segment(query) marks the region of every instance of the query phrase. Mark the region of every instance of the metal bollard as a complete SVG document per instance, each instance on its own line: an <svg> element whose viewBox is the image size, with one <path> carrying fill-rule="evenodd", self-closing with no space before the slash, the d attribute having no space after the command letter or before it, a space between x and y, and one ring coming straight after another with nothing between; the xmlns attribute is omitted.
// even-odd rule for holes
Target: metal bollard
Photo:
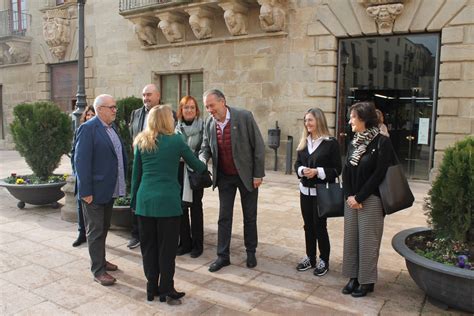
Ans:
<svg viewBox="0 0 474 316"><path fill-rule="evenodd" d="M287 142L286 153L286 170L285 174L291 174L292 172L292 162L293 144L293 136L288 136Z"/></svg>

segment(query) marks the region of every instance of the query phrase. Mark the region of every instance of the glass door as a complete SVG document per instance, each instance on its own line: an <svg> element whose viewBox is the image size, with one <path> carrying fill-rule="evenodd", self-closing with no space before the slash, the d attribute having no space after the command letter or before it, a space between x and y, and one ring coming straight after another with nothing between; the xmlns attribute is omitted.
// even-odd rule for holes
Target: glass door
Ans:
<svg viewBox="0 0 474 316"><path fill-rule="evenodd" d="M434 137L433 132L435 113L435 103L439 39L439 34L398 36L341 40L339 55L338 107L337 133L344 156L347 146L353 135L348 124L348 111L351 105L360 101L372 101L383 114L385 125L387 125L394 148L409 178L427 180L432 166L433 142Z"/></svg>

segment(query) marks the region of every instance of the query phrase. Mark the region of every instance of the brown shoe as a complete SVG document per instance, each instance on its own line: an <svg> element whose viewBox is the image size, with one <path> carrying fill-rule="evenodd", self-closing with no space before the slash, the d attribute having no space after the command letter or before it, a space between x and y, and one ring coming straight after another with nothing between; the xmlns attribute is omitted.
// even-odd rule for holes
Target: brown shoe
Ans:
<svg viewBox="0 0 474 316"><path fill-rule="evenodd" d="M110 262L106 261L106 266L105 264L106 271L116 271L118 270L118 266Z"/></svg>
<svg viewBox="0 0 474 316"><path fill-rule="evenodd" d="M94 281L95 281L104 286L108 286L113 285L116 281L116 279L107 273L106 272L102 274L102 275L94 277Z"/></svg>

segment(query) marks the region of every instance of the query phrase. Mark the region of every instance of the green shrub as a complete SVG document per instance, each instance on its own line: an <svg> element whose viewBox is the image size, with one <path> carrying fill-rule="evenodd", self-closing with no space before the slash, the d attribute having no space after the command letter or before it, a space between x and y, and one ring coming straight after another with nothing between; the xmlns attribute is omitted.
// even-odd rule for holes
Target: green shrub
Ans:
<svg viewBox="0 0 474 316"><path fill-rule="evenodd" d="M132 172L133 161L132 140L130 135L129 130L130 119L132 111L139 108L143 106L143 103L142 99L132 96L117 101L117 113L115 122L118 128L120 136L125 146L128 158L128 162L126 179L127 185L127 193L131 192L130 191L131 172Z"/></svg>
<svg viewBox="0 0 474 316"><path fill-rule="evenodd" d="M467 242L471 250L474 244L473 227L474 223L473 219L474 181L474 137L468 137L461 141L457 142L454 146L447 149L440 167L438 176L434 182L425 202L426 215L428 216L428 223L432 225L436 237L449 239L462 242Z"/></svg>
<svg viewBox="0 0 474 316"><path fill-rule="evenodd" d="M59 165L62 155L69 153L73 134L71 120L67 114L62 112L56 105L50 102L35 102L33 103L25 103L17 105L13 111L14 119L10 126L16 148L21 155L32 170L35 175L44 180L48 178Z"/></svg>

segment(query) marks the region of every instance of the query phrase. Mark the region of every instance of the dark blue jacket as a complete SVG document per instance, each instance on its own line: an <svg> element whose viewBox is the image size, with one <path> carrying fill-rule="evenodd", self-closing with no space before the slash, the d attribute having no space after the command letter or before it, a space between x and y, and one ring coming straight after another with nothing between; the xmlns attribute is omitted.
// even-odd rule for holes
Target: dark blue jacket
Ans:
<svg viewBox="0 0 474 316"><path fill-rule="evenodd" d="M78 189L78 193L80 198L91 195L93 196L93 203L98 204L108 203L112 198L114 192L118 174L118 167L117 169L118 160L112 142L100 120L97 116L82 124L78 129L77 134L74 158ZM127 158L125 148L121 139L122 144L123 166L126 175ZM118 133L114 125L113 126L114 130Z"/></svg>

